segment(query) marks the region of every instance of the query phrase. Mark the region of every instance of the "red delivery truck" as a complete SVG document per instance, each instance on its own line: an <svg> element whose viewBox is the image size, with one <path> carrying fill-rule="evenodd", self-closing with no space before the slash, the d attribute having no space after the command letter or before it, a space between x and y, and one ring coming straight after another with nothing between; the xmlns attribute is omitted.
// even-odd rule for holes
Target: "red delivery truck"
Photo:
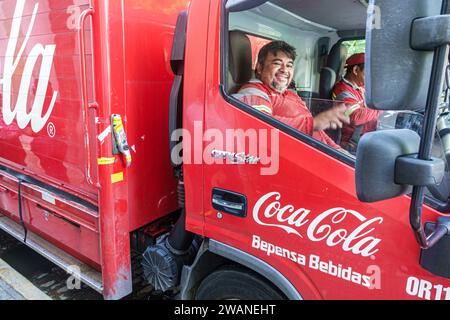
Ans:
<svg viewBox="0 0 450 320"><path fill-rule="evenodd" d="M141 251L144 274L155 290L171 293L179 299L450 299L448 149L448 87L443 78L448 64L447 1L409 0L400 3L390 0L352 1L303 0L299 1L271 0L167 0L79 0L75 1L7 0L0 2L0 227L69 272L75 270L82 281L110 299L121 299L132 292L131 250ZM357 50L365 50L366 107L381 110L376 130L362 135L353 154L338 147L342 134L339 129L324 131L337 144L333 147L275 116L242 100L242 85L258 82L258 53L265 44L280 39L295 47L297 54L288 95L304 102L309 110L302 121L312 121L314 115L343 102L332 100L332 88L343 77L346 59Z"/></svg>

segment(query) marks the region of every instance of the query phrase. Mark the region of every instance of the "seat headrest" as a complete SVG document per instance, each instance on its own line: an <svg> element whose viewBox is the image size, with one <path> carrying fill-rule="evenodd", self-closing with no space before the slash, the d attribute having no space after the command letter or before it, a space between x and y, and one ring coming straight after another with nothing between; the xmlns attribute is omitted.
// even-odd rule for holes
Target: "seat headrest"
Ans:
<svg viewBox="0 0 450 320"><path fill-rule="evenodd" d="M249 39L243 32L237 31L231 31L229 35L230 42L229 59L229 71L231 75L234 85L241 85L247 83L251 78L253 74L252 65L252 52L251 43Z"/></svg>
<svg viewBox="0 0 450 320"><path fill-rule="evenodd" d="M340 76L343 75L348 51L346 46L342 45L341 43L337 43L331 49L327 59L327 66L321 70L319 90L321 99L331 99L332 91L336 83L336 82L340 80Z"/></svg>
<svg viewBox="0 0 450 320"><path fill-rule="evenodd" d="M348 53L348 50L346 46L341 44L340 42L332 47L327 60L327 67L335 71L338 79L341 74L342 76L345 66L345 64Z"/></svg>

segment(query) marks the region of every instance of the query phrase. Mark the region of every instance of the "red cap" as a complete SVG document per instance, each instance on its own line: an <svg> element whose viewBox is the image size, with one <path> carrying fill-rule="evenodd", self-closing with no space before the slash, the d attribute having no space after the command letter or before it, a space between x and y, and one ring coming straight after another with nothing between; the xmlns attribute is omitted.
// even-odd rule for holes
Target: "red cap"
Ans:
<svg viewBox="0 0 450 320"><path fill-rule="evenodd" d="M358 54L354 54L347 59L346 64L347 66L351 66L363 64L365 63L365 54L363 53L356 53Z"/></svg>

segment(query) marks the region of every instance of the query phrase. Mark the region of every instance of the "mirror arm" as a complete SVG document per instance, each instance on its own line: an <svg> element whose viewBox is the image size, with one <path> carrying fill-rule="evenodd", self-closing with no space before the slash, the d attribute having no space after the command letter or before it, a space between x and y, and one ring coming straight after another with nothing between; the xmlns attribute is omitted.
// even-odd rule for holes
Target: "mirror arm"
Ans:
<svg viewBox="0 0 450 320"><path fill-rule="evenodd" d="M450 43L450 27L450 14L444 14L446 15L433 16L415 19L412 23L410 41L410 45L413 50L424 51L431 51L443 45Z"/></svg>
<svg viewBox="0 0 450 320"><path fill-rule="evenodd" d="M447 41L434 48L434 52L433 65L427 99L425 115L425 130L423 130L419 151L418 159L423 160L431 160L431 153L432 145L436 129L436 125L439 108L439 100L443 83L442 71L446 66L448 54L448 45L450 42L450 34L448 38L444 37ZM438 225L434 231L430 235L426 235L422 221L422 208L424 203L425 191L425 186L414 186L412 194L412 198L410 210L410 224L414 231L417 240L422 249L428 249L438 242L448 231L447 227L443 225ZM441 13L445 13L447 9L448 1L443 0ZM413 21L412 34L412 45L414 38L414 27L421 19ZM427 35L431 38L431 32Z"/></svg>

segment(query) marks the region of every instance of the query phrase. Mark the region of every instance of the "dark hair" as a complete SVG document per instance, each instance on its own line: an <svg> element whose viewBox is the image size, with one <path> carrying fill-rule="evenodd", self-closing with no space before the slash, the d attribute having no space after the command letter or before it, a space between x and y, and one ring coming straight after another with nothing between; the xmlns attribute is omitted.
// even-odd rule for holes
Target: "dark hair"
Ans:
<svg viewBox="0 0 450 320"><path fill-rule="evenodd" d="M258 56L258 64L264 65L266 59L269 53L271 53L275 55L280 51L284 53L294 61L296 61L295 60L297 56L296 50L294 47L283 41L272 41L260 49Z"/></svg>

